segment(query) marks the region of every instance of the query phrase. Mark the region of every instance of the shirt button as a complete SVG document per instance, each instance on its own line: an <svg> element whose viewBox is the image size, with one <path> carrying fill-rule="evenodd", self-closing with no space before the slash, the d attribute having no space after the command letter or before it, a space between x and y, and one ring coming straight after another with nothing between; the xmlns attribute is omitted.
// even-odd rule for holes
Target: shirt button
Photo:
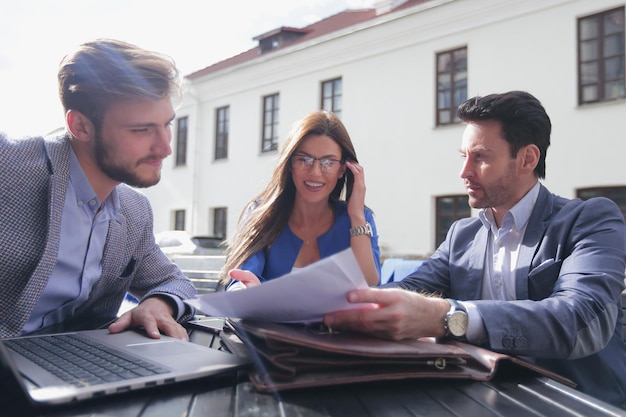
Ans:
<svg viewBox="0 0 626 417"><path fill-rule="evenodd" d="M92 206L95 206L96 205L96 201L93 199L91 200L89 200L89 204Z"/></svg>

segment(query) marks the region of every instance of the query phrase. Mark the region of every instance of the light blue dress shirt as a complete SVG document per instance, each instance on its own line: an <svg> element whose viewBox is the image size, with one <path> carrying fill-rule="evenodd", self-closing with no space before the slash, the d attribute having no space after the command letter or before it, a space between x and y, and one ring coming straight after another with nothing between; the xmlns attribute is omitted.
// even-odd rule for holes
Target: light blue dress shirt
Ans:
<svg viewBox="0 0 626 417"><path fill-rule="evenodd" d="M108 232L109 221L115 218L119 212L119 199L115 188L104 202L100 202L83 171L72 149L70 155L70 178L66 193L62 217L60 242L57 262L42 294L22 332L24 334L52 325L60 323L66 318L71 316L87 299L93 286L101 276L101 263L104 247Z"/></svg>

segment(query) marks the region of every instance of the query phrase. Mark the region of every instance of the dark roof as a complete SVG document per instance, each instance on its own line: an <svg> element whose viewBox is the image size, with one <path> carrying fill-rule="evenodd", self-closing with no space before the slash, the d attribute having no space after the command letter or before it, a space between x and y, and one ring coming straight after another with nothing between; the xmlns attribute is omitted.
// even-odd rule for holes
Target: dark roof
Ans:
<svg viewBox="0 0 626 417"><path fill-rule="evenodd" d="M311 31L305 28L300 28L286 27L284 26L273 30L257 36L252 39L257 40L262 40L275 35L282 32L287 32L296 33L300 34L309 32Z"/></svg>
<svg viewBox="0 0 626 417"><path fill-rule="evenodd" d="M300 35L290 41L283 44L274 49L262 53L259 45L249 50L194 72L186 76L187 79L193 80L218 71L227 68L252 60L262 55L268 55L278 50L346 28L375 18L378 15L375 8L364 9L346 10L302 28L282 27L265 33L255 37L254 40L262 41L278 34L286 32ZM424 3L431 0L408 0L389 12L391 12L410 7L419 4Z"/></svg>

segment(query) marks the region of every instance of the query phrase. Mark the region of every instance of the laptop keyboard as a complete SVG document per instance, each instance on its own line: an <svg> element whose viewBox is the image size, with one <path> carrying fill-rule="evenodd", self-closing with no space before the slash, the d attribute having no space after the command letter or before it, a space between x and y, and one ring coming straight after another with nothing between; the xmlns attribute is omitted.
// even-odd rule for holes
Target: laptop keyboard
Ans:
<svg viewBox="0 0 626 417"><path fill-rule="evenodd" d="M10 339L3 341L7 346L16 352L26 357L64 381L78 387L102 383L119 381L168 372L167 370L157 365L96 342L79 334L63 334L61 335L50 335L42 337Z"/></svg>

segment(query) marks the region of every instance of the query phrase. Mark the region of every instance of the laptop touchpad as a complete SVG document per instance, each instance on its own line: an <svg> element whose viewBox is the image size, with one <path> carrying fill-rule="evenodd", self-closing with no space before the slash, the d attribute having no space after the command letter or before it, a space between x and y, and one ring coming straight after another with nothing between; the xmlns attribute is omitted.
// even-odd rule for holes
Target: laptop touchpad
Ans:
<svg viewBox="0 0 626 417"><path fill-rule="evenodd" d="M128 344L127 347L134 353L142 355L148 355L152 357L157 356L178 355L191 352L196 352L200 349L195 345L191 343L178 342L169 340L157 340L148 342Z"/></svg>

